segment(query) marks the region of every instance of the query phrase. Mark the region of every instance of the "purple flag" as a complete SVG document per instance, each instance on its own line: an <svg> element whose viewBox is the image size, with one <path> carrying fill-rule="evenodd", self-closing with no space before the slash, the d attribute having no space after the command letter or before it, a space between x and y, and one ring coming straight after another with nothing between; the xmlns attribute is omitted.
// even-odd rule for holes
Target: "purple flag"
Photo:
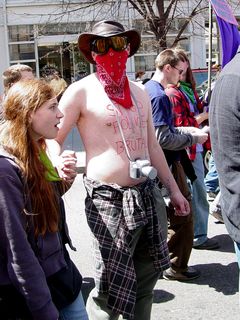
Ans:
<svg viewBox="0 0 240 320"><path fill-rule="evenodd" d="M240 43L240 38L238 29L238 25L237 21L232 12L231 8L228 3L224 0L210 0L213 8L216 14L217 20L219 26L221 38L222 48L222 68L233 58L237 51Z"/></svg>
<svg viewBox="0 0 240 320"><path fill-rule="evenodd" d="M221 36L222 50L222 68L233 58L237 51L240 43L240 38L238 28L234 25L227 22L223 20L217 16L217 19L220 31Z"/></svg>

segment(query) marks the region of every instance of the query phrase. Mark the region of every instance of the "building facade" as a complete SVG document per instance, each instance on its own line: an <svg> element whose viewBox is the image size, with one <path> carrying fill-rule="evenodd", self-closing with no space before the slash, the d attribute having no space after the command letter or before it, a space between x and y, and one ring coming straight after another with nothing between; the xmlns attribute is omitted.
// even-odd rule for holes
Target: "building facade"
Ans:
<svg viewBox="0 0 240 320"><path fill-rule="evenodd" d="M111 19L119 21L127 28L137 28L141 34L142 39L141 46L136 54L128 60L127 67L128 76L135 81L135 73L142 70L149 77L155 69L154 64L155 57L158 53L158 45L152 32L149 31L146 23L135 9L130 7L128 1L121 0L101 2L85 0L0 0L0 50L1 54L0 65L1 74L9 65L20 63L30 65L38 77L40 77L42 68L47 65L54 66L68 83L78 80L94 71L94 67L85 60L78 49L77 41L79 33L91 31L92 24L103 19ZM178 44L190 54L192 68L206 68L208 61L208 1L204 0L206 10L196 16L193 22L189 24L182 35L183 40ZM192 0L178 1L182 4L176 17L171 23L171 27L167 35L167 43L170 45L187 17L198 1ZM74 128L65 142L65 148L83 152L83 145L78 135L76 128ZM213 63L220 63L219 41L216 23L213 23ZM0 95L3 91L3 84L0 80ZM94 7L93 2L97 3Z"/></svg>
<svg viewBox="0 0 240 320"><path fill-rule="evenodd" d="M57 67L62 75L68 83L75 81L88 74L94 71L92 66L88 64L78 50L77 41L79 33L89 31L94 21L105 19L116 19L121 22L127 27L133 27L138 29L142 35L142 44L137 54L129 60L127 67L127 71L130 78L135 79L135 72L142 70L150 72L154 70L154 60L157 54L155 37L147 28L146 24L142 18L138 16L136 11L129 7L127 1L116 1L98 5L91 7L91 1L51 0L0 0L0 47L1 53L0 66L0 70L4 70L10 65L17 63L22 63L30 65L34 70L37 76L41 76L41 69L46 65L51 65ZM198 15L195 19L195 23L188 25L182 36L186 39L180 42L180 46L190 53L193 68L201 68L206 67L207 57L207 36L206 21L204 15ZM170 44L184 21L184 13L172 22L171 28L167 36L167 40ZM186 13L190 12L193 1L185 1L183 9ZM0 93L2 90L2 83L0 87Z"/></svg>

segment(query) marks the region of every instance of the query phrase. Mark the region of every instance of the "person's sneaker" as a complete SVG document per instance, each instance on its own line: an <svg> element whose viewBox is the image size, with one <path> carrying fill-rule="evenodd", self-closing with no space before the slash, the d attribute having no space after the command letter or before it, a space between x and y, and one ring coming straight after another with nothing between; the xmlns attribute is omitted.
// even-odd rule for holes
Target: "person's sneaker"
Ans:
<svg viewBox="0 0 240 320"><path fill-rule="evenodd" d="M192 267L188 267L187 271L183 272L177 272L175 271L171 268L168 269L163 272L163 277L165 280L169 280L186 281L190 281L199 277L201 273Z"/></svg>
<svg viewBox="0 0 240 320"><path fill-rule="evenodd" d="M212 239L210 239L208 238L205 242L199 245L193 245L194 250L195 249L208 250L213 250L219 248L219 244L216 240Z"/></svg>
<svg viewBox="0 0 240 320"><path fill-rule="evenodd" d="M215 197L216 199L217 193L209 191L208 193L207 191L207 201L211 201L210 202L214 201Z"/></svg>

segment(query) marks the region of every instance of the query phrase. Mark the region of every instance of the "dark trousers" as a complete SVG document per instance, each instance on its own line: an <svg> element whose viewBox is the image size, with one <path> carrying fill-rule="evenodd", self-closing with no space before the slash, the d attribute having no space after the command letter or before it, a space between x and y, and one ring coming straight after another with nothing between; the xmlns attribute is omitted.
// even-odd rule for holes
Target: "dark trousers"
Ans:
<svg viewBox="0 0 240 320"><path fill-rule="evenodd" d="M189 260L193 244L193 239L194 235L193 228L193 220L191 200L191 194L187 182L186 176L182 166L180 162L177 161L172 164L172 173L180 190L185 198L189 201L191 211L188 216L175 216L173 207L167 207L168 221L168 245L169 249L172 268L174 270L177 272L183 272L187 270Z"/></svg>
<svg viewBox="0 0 240 320"><path fill-rule="evenodd" d="M152 257L150 257L148 248L147 239L144 233L143 228L137 228L132 234L132 246L131 251L134 252L133 255L134 266L136 271L137 282L138 286L135 307L134 320L150 320L151 314L152 303L153 295L153 289L161 274L155 270L153 263ZM95 287L90 293L87 302L87 306L86 306L89 318L89 320L118 320L120 315L112 312L107 306L108 295L105 293L101 293Z"/></svg>

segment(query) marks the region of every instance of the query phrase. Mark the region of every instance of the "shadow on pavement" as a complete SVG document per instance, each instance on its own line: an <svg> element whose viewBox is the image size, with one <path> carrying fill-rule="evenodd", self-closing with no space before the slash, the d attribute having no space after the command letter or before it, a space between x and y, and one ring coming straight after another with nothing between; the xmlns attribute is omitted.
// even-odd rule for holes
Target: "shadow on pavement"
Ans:
<svg viewBox="0 0 240 320"><path fill-rule="evenodd" d="M156 289L155 291L154 289L153 303L157 303L166 302L174 299L176 297L173 294L163 290L160 290ZM85 303L91 290L94 288L95 284L94 280L95 279L86 277L84 278L83 279L82 288L82 292Z"/></svg>
<svg viewBox="0 0 240 320"><path fill-rule="evenodd" d="M156 290L158 289L154 290L153 303L161 303L169 301L174 299L175 298L175 294L174 296L173 294L163 290Z"/></svg>
<svg viewBox="0 0 240 320"><path fill-rule="evenodd" d="M233 241L228 234L222 234L220 235L215 236L211 239L217 240L219 242L220 248L216 249L216 251L222 252L226 252L235 253Z"/></svg>
<svg viewBox="0 0 240 320"><path fill-rule="evenodd" d="M189 282L189 285L193 283L197 285L207 285L212 288L215 288L216 291L224 294L225 295L235 295L238 291L238 267L237 263L231 263L228 265L223 265L219 263L212 263L210 264L204 264L194 265L194 268L201 272L201 276L199 278Z"/></svg>

